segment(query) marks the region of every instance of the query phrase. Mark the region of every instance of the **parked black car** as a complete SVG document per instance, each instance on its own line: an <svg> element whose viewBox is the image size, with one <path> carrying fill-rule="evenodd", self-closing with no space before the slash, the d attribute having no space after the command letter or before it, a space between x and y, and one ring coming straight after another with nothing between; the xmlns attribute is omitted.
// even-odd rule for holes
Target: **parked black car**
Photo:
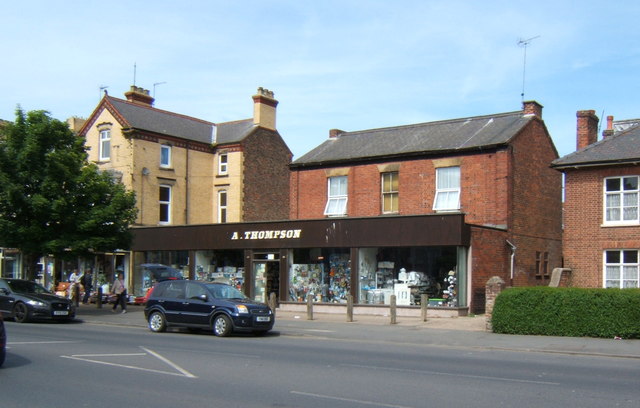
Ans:
<svg viewBox="0 0 640 408"><path fill-rule="evenodd" d="M0 312L0 367L2 366L5 360L6 352L6 333L3 320L2 314Z"/></svg>
<svg viewBox="0 0 640 408"><path fill-rule="evenodd" d="M75 306L71 300L66 298L55 295L40 285L32 281L17 279L3 279L0 279L0 313L4 314L5 318L12 318L17 322L23 323L33 320L62 320L69 321L74 319L76 311Z"/></svg>
<svg viewBox="0 0 640 408"><path fill-rule="evenodd" d="M157 283L146 304L144 311L148 324L149 329L154 332L163 332L169 326L185 327L193 329L203 329L212 330L216 336L227 336L236 331L246 331L262 335L273 328L275 317L267 305L253 301L234 287L226 284L184 280L169 280Z"/></svg>

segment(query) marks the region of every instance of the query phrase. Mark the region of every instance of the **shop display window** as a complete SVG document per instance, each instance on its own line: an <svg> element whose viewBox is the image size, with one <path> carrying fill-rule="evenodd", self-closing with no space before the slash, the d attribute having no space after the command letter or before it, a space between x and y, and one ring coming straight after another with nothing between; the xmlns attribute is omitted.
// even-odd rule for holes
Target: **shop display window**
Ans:
<svg viewBox="0 0 640 408"><path fill-rule="evenodd" d="M219 282L231 285L242 291L244 290L245 274L243 251L239 250L205 250L195 252L195 280Z"/></svg>
<svg viewBox="0 0 640 408"><path fill-rule="evenodd" d="M289 300L296 302L307 302L310 295L315 302L339 303L346 303L351 290L351 277L350 254L348 249L301 249L293 251L293 262L290 266L289 281Z"/></svg>
<svg viewBox="0 0 640 408"><path fill-rule="evenodd" d="M464 248L451 247L412 247L408 248L361 248L358 253L359 287L359 304L390 304L391 296L395 295L397 304L402 306L419 305L423 294L428 296L430 306L454 307L461 306L461 292L459 284L461 282L460 275L465 275L465 253Z"/></svg>

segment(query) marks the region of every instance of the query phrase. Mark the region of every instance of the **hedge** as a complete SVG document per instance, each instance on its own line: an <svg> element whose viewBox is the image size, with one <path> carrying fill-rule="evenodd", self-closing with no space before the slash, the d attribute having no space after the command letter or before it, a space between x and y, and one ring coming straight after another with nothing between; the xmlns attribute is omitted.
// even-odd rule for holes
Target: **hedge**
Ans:
<svg viewBox="0 0 640 408"><path fill-rule="evenodd" d="M491 321L493 332L509 334L612 338L619 337L625 339L640 338L640 289L596 289L540 287L520 287L503 290L496 298Z"/></svg>

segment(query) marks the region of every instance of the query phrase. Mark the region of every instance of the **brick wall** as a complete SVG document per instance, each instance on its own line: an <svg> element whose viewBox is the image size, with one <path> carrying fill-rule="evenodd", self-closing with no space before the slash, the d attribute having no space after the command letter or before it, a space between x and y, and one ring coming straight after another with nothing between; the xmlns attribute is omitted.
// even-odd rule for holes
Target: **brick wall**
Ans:
<svg viewBox="0 0 640 408"><path fill-rule="evenodd" d="M564 234L564 252L565 266L572 269L571 281L573 286L582 287L603 287L603 251L607 249L640 249L640 226L610 227L603 227L604 213L604 178L628 175L637 175L640 171L640 166L629 166L603 167L590 169L570 170L566 171Z"/></svg>
<svg viewBox="0 0 640 408"><path fill-rule="evenodd" d="M290 193L289 186L290 176L288 167L292 156L290 151L278 133L260 128L243 141L244 160L243 167L243 221L267 221L286 220L289 215L289 201Z"/></svg>

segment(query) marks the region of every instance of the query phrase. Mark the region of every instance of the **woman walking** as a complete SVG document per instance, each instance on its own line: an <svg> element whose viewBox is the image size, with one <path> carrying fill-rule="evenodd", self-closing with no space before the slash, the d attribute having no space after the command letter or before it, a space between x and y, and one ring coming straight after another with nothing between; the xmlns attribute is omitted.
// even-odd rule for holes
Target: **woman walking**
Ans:
<svg viewBox="0 0 640 408"><path fill-rule="evenodd" d="M117 297L113 307L112 312L115 313L118 305L120 304L122 311L122 313L126 313L127 294L122 273L118 273L117 278L114 282L112 288L111 293L116 295Z"/></svg>

